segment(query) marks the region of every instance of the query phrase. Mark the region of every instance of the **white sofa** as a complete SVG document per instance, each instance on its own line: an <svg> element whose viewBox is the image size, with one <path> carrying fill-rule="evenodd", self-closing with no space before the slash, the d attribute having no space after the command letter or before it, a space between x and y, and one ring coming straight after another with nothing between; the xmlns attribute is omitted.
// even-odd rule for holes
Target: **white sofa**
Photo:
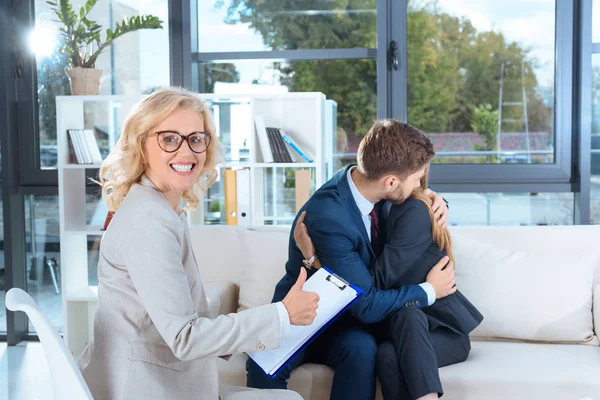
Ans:
<svg viewBox="0 0 600 400"><path fill-rule="evenodd" d="M485 320L472 334L472 352L464 363L440 369L446 400L492 399L523 399L600 400L600 348L596 334L600 332L600 226L553 227L452 227L451 232L453 237L458 288L484 313ZM283 274L287 255L289 228L198 227L191 229L194 251L212 303L223 314L270 302L274 286ZM308 400L328 399L334 371L322 365L307 364L294 371L288 386ZM226 361L220 360L220 380L225 384L245 385L245 355L237 355Z"/></svg>

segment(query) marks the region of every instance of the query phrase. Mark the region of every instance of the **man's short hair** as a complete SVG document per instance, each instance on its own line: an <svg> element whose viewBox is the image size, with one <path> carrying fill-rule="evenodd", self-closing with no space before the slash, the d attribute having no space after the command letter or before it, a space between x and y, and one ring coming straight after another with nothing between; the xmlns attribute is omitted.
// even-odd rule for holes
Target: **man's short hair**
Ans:
<svg viewBox="0 0 600 400"><path fill-rule="evenodd" d="M406 123L392 119L383 119L375 122L361 142L359 146L357 159L359 171L370 180L376 180L388 174L394 174L403 179L419 170L429 163L435 155L433 145L427 136L414 127Z"/></svg>

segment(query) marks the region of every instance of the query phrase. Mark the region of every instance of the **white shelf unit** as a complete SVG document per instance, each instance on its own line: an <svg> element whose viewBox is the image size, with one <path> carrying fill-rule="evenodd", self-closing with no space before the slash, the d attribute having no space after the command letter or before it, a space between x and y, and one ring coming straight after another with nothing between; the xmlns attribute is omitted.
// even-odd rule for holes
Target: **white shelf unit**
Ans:
<svg viewBox="0 0 600 400"><path fill-rule="evenodd" d="M259 94L202 94L204 101L212 108L218 133L227 150L227 154L234 156L218 166L220 174L226 169L237 169L248 168L250 172L250 180L251 226L259 226L269 224L289 224L293 218L290 214L286 217L265 214L265 204L278 204L278 183L275 182L277 173L281 174L283 169L311 169L311 194L331 177L332 144L335 140L335 129L337 105L334 101L326 99L324 93L314 92L301 93ZM255 126L254 119L255 115L263 115L265 127L282 128L292 139L314 162L308 163L294 151L288 148L294 163L265 163ZM223 202L223 197L212 198L210 192L195 212L188 214L188 223L193 226L207 224L205 216L212 201ZM235 157L235 152L240 150L240 142L246 139L248 154L245 160ZM272 197L271 201L265 197L265 186L272 189L266 194ZM227 105L228 117L221 111ZM239 108L234 113L232 104ZM220 224L224 224L224 218L220 217ZM265 181L269 176L273 182ZM227 129L222 125L228 125Z"/></svg>
<svg viewBox="0 0 600 400"><path fill-rule="evenodd" d="M97 286L89 286L88 263L88 241L94 237L100 237L103 233L101 226L87 225L86 206L86 171L99 168L101 164L72 164L69 152L69 138L67 129L89 129L101 125L107 134L109 150L115 144L118 133L131 106L139 99L121 96L57 96L56 101L58 172L59 192L59 213L61 254L60 258L64 337L68 347L75 356L80 355L92 337L97 295Z"/></svg>
<svg viewBox="0 0 600 400"><path fill-rule="evenodd" d="M108 137L108 150L114 146L129 110L142 97L108 96L58 96L56 100L60 235L61 249L60 267L61 273L64 337L70 351L78 357L93 337L93 321L95 316L98 287L89 285L88 238L104 235L101 227L86 224L86 171L100 168L100 164L70 164L68 129L88 129L103 125ZM249 159L242 161L235 160L223 162L218 168L249 168L251 172L252 225L278 222L273 217L264 215L264 200L265 171L286 168L300 168L314 170L314 187L318 188L329 177L328 164L331 159L331 145L334 135L331 119L335 103L326 99L322 93L287 93L289 94L233 95L201 94L202 98L208 103L224 101L247 102L249 113L246 120L237 121L236 129L248 131ZM266 125L285 129L299 146L315 160L308 164L290 151L296 163L264 163L259 150L253 117L257 112L263 115ZM96 114L100 108L105 116L98 118ZM218 129L221 115L217 114L215 118ZM195 224L196 220L190 217L189 222ZM200 211L195 217L202 216Z"/></svg>

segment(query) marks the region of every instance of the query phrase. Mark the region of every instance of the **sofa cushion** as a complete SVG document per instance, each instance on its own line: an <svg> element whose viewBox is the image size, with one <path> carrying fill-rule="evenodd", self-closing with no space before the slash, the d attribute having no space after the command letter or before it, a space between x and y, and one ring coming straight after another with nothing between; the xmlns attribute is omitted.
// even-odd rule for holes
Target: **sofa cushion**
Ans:
<svg viewBox="0 0 600 400"><path fill-rule="evenodd" d="M243 260L242 264L238 311L271 303L275 287L285 273L285 267L288 257L289 228L285 229L239 229L240 249Z"/></svg>
<svg viewBox="0 0 600 400"><path fill-rule="evenodd" d="M465 362L439 369L445 394L443 398L450 400L468 400L543 399L547 400L580 399L600 399L600 393L600 354L596 348L588 346L497 342L473 342L470 356ZM306 400L328 400L333 377L333 370L323 365L305 364L293 371L288 387L297 392ZM238 386L246 386L245 364L247 357L242 354L236 354L227 361L218 359L219 383ZM379 387L377 399L382 399Z"/></svg>
<svg viewBox="0 0 600 400"><path fill-rule="evenodd" d="M210 282L231 282L238 285L241 279L241 270L240 265L242 265L239 247L238 228L235 226L199 226L189 228L191 242L193 247L194 254L197 261L203 283Z"/></svg>
<svg viewBox="0 0 600 400"><path fill-rule="evenodd" d="M445 394L443 398L449 400L472 400L479 399L494 400L517 399L543 399L547 400L578 399L600 399L600 353L597 348L589 346L498 342L473 342L470 357L463 363L441 368L440 373Z"/></svg>
<svg viewBox="0 0 600 400"><path fill-rule="evenodd" d="M237 290L234 284L230 282L207 282L202 284L206 294L210 312L210 318L216 318L217 316L236 312L236 294Z"/></svg>
<svg viewBox="0 0 600 400"><path fill-rule="evenodd" d="M304 400L324 399L329 399L333 380L333 370L327 366L314 364L304 364L293 371L288 384L288 389L298 392ZM219 382L223 384L239 386L246 386L246 369L245 369L247 357L245 354L235 354L227 361L218 359L219 378Z"/></svg>
<svg viewBox="0 0 600 400"><path fill-rule="evenodd" d="M499 247L484 241L474 239L453 233L453 248L456 261L456 274L457 286L481 312L484 316L484 320L480 326L472 332L472 337L499 338L555 342L586 342L594 339L592 312L592 291L594 271L600 261L600 255L596 252L576 254L560 250L544 252L515 250Z"/></svg>

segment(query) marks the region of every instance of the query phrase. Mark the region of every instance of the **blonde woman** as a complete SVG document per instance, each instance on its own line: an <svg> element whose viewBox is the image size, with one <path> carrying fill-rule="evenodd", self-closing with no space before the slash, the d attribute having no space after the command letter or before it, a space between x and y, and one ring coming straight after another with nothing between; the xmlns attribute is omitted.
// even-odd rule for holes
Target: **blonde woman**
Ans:
<svg viewBox="0 0 600 400"><path fill-rule="evenodd" d="M198 270L181 204L184 199L187 208L197 207L201 194L215 181L215 167L220 149L210 112L197 95L182 89L166 88L155 92L141 101L128 116L121 136L115 148L103 163L99 174L105 202L114 215L100 245L98 303L94 326L94 341L80 358L80 367L95 399L219 399L239 398L262 399L299 399L299 394L286 391L258 391L218 386L217 357L235 353L277 348L287 326L311 324L316 314L318 295L300 290L307 274L302 271L297 283L282 302L212 319L207 318L207 300ZM197 260L202 263L202 254L196 254Z"/></svg>
<svg viewBox="0 0 600 400"><path fill-rule="evenodd" d="M420 308L418 304L410 303L379 325L376 335L379 341L376 363L376 369L385 399L411 400L416 399L422 400L437 399L443 392L437 368L465 361L470 353L469 333L482 322L483 317L475 307L459 290L436 300L431 306ZM396 289L425 281L428 274L444 256L448 256L454 266L454 259L451 248L451 238L447 228L438 224L428 187L428 165L420 179L420 186L414 190L408 199L392 206L385 221L387 239L381 254L370 267L375 288L383 290ZM305 258L315 255L315 247L309 236L302 214L294 232L295 241ZM315 265L319 269L321 265L317 257Z"/></svg>

